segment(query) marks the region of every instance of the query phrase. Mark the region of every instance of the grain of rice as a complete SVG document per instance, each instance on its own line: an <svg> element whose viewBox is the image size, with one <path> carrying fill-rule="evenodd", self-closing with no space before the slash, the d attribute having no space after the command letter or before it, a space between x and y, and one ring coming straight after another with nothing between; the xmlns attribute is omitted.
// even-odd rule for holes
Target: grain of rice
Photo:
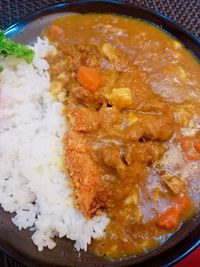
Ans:
<svg viewBox="0 0 200 267"><path fill-rule="evenodd" d="M13 222L20 230L29 228L34 231L31 239L41 252L45 246L52 250L56 245L54 238L56 236L63 237L65 236L75 241L75 246L77 250L86 249L92 238L98 238L104 234L104 230L108 222L108 218L104 215L87 220L74 205L72 197L72 191L69 180L60 168L60 163L62 156L62 141L64 133L67 129L67 125L62 115L62 104L58 102L54 101L48 90L50 86L50 80L48 72L48 64L44 57L53 47L48 44L48 40L39 38L33 48L36 54L34 59L33 64L27 64L24 60L14 58L9 56L5 58L1 56L0 61L4 68L3 72L0 75L0 187L0 203L4 210L10 212L14 212Z"/></svg>

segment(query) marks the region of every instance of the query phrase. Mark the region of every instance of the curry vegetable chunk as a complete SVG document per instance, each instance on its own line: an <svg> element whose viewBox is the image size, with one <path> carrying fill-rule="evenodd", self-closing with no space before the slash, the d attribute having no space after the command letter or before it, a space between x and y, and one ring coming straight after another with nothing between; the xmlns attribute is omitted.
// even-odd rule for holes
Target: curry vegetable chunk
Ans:
<svg viewBox="0 0 200 267"><path fill-rule="evenodd" d="M51 85L50 92L64 104L64 113L69 124L69 131L65 134L64 145L65 171L70 176L74 190L74 196L75 204L87 218L92 218L96 215L106 212L111 220L103 238L92 242L91 248L94 253L112 258L118 258L145 253L162 243L187 219L198 211L200 203L200 80L200 69L199 64L185 47L170 36L153 26L141 21L113 15L87 14L60 18L53 22L46 34L50 41L56 48L56 52L46 56L50 66Z"/></svg>

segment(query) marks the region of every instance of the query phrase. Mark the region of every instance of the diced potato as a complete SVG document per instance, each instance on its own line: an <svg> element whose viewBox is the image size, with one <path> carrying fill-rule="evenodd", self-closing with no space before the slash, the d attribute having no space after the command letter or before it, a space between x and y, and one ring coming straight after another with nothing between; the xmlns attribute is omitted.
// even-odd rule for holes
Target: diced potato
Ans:
<svg viewBox="0 0 200 267"><path fill-rule="evenodd" d="M161 196L164 192L158 187L156 187L153 191L152 197L154 201L158 201Z"/></svg>
<svg viewBox="0 0 200 267"><path fill-rule="evenodd" d="M177 68L179 69L179 77L182 79L180 80L185 80L187 76L186 71L181 67Z"/></svg>
<svg viewBox="0 0 200 267"><path fill-rule="evenodd" d="M62 87L62 83L58 81L52 81L51 83L50 90L49 88L50 93L54 96L56 96L61 92L63 88Z"/></svg>
<svg viewBox="0 0 200 267"><path fill-rule="evenodd" d="M139 190L137 186L136 186L133 191L130 195L131 196L129 196L124 200L124 204L127 205L134 204L132 205L137 205L139 201Z"/></svg>
<svg viewBox="0 0 200 267"><path fill-rule="evenodd" d="M182 127L188 127L193 125L190 125L190 122L194 113L195 113L195 107L193 105L189 104L180 104L176 106L175 109L174 115L176 123L180 125Z"/></svg>
<svg viewBox="0 0 200 267"><path fill-rule="evenodd" d="M165 177L164 177L163 181L167 186L174 194L178 194L182 192L184 188L184 183L185 182L181 181L181 179L176 176L167 176Z"/></svg>
<svg viewBox="0 0 200 267"><path fill-rule="evenodd" d="M174 39L173 44L174 48L177 49L178 49L182 47L181 43L175 40Z"/></svg>
<svg viewBox="0 0 200 267"><path fill-rule="evenodd" d="M132 126L134 124L138 121L138 117L135 115L136 114L132 112L128 114L128 126Z"/></svg>
<svg viewBox="0 0 200 267"><path fill-rule="evenodd" d="M142 212L138 209L137 208L134 212L134 218L136 223L137 221L137 223L141 221L142 217Z"/></svg>
<svg viewBox="0 0 200 267"><path fill-rule="evenodd" d="M61 101L62 103L66 101L67 99L65 92L60 92L57 96L57 97L60 103Z"/></svg>
<svg viewBox="0 0 200 267"><path fill-rule="evenodd" d="M59 74L57 78L59 80L62 82L66 83L65 84L69 82L69 77L67 73L62 72L62 73Z"/></svg>
<svg viewBox="0 0 200 267"><path fill-rule="evenodd" d="M109 61L113 61L117 59L117 56L115 52L113 47L108 43L104 43L106 44L103 44L102 49L103 54L107 57Z"/></svg>
<svg viewBox="0 0 200 267"><path fill-rule="evenodd" d="M120 109L126 108L131 105L133 101L132 97L132 93L130 88L124 87L120 87L122 88L113 88L110 94L108 95L107 96L109 103L115 106Z"/></svg>
<svg viewBox="0 0 200 267"><path fill-rule="evenodd" d="M131 196L127 197L124 202L125 205L134 204L134 200L135 202L134 197L132 194Z"/></svg>

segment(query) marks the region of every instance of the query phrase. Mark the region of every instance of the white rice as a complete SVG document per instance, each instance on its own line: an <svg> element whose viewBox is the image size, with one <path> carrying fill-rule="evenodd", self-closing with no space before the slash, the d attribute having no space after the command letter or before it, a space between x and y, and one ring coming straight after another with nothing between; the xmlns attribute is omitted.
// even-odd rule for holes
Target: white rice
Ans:
<svg viewBox="0 0 200 267"><path fill-rule="evenodd" d="M0 64L4 66L4 71L0 75L0 203L4 210L10 212L14 212L13 222L20 230L29 228L34 231L31 239L41 252L45 246L52 250L56 245L54 240L54 236L65 237L75 241L75 246L77 250L86 249L92 238L98 238L104 234L104 230L108 222L108 218L104 215L90 220L86 220L79 210L73 206L72 191L69 180L61 170L62 144L63 135L66 130L65 120L62 116L62 104L53 100L48 91L50 80L48 72L48 62L43 58L47 52L54 48L49 45L47 40L38 39L34 47L36 53L33 64L27 64L24 60L11 57L0 57Z"/></svg>

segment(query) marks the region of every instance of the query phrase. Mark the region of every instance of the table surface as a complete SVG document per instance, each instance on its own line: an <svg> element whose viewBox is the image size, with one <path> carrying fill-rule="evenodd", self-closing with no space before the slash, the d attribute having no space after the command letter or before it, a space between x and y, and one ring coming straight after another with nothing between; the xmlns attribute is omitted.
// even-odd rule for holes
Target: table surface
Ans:
<svg viewBox="0 0 200 267"><path fill-rule="evenodd" d="M200 38L200 0L123 0L123 2L126 2L144 7L147 7L159 12L164 15L167 16L185 27L189 32L193 33L196 37ZM34 11L53 4L66 2L66 0L4 0L0 0L0 28L4 29L9 26L15 22L28 15ZM200 248L198 248L183 260L176 265L176 267L195 267L200 266ZM14 261L1 252L0 253L0 267L22 267L22 265ZM69 2L73 2L73 0L69 0Z"/></svg>

